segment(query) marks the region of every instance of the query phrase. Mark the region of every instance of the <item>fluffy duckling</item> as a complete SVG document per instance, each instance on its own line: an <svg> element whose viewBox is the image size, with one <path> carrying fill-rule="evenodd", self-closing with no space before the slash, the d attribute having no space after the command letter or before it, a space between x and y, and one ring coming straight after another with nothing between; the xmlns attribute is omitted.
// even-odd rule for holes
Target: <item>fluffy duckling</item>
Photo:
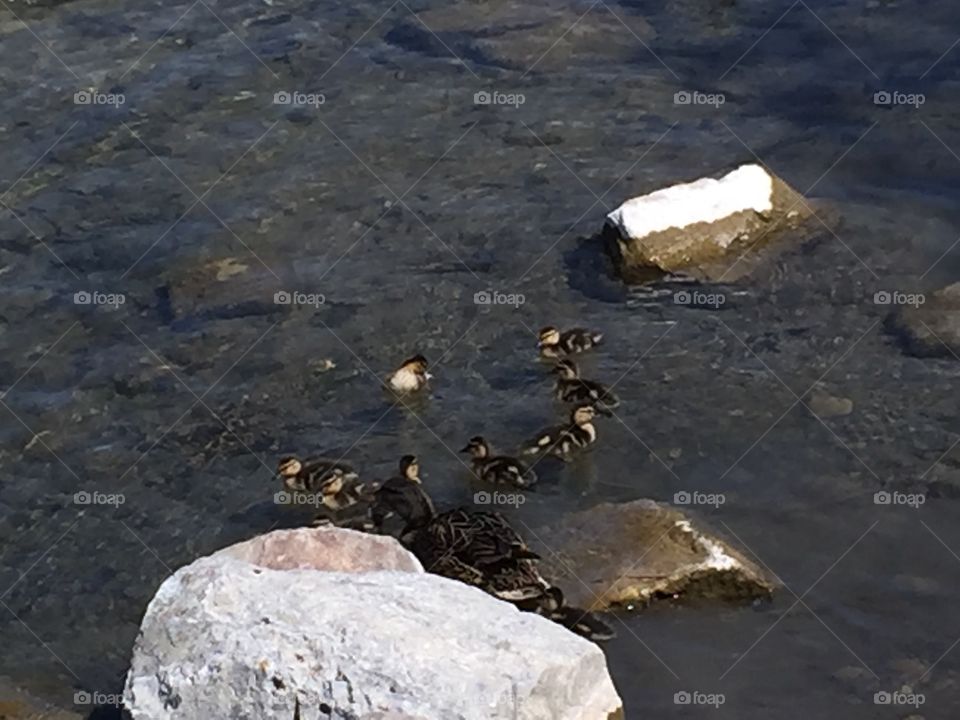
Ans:
<svg viewBox="0 0 960 720"><path fill-rule="evenodd" d="M574 361L567 359L560 359L557 364L554 371L558 376L555 386L555 397L564 402L590 403L594 406L608 410L619 406L620 400L608 387L600 383L581 378L579 369Z"/></svg>
<svg viewBox="0 0 960 720"><path fill-rule="evenodd" d="M404 361L398 369L387 378L387 382L390 388L395 392L403 394L415 392L423 388L433 376L427 371L428 363L423 355L418 354Z"/></svg>
<svg viewBox="0 0 960 720"><path fill-rule="evenodd" d="M616 637L616 633L609 624L599 618L596 613L566 604L562 591L557 586L551 586L544 592L543 596L532 603L523 604L520 608L534 612L562 625L572 631L595 642L602 642L611 640Z"/></svg>
<svg viewBox="0 0 960 720"><path fill-rule="evenodd" d="M569 423L548 428L537 434L524 449L524 454L539 454L544 453L553 455L566 462L570 460L575 451L583 449L594 443L597 438L597 432L592 422L598 413L608 415L610 411L587 404L582 404L577 406L572 410Z"/></svg>
<svg viewBox="0 0 960 720"><path fill-rule="evenodd" d="M279 462L278 473L286 489L291 492L317 495L324 506L333 511L338 511L350 507L363 500L373 490L362 483L358 482L359 476L350 464L322 459L305 462L295 457L286 457Z"/></svg>
<svg viewBox="0 0 960 720"><path fill-rule="evenodd" d="M370 514L373 525L379 533L399 536L408 530L408 519L412 517L426 517L435 515L435 509L429 496L420 489L419 463L415 455L404 455L399 462L398 473L382 484L375 493Z"/></svg>
<svg viewBox="0 0 960 720"><path fill-rule="evenodd" d="M536 483L537 477L527 466L512 457L502 456L493 456L489 445L482 436L474 436L461 451L472 455L472 468L477 477L486 482L497 484L507 484L522 488L527 488L532 486Z"/></svg>
<svg viewBox="0 0 960 720"><path fill-rule="evenodd" d="M550 325L540 330L539 335L539 345L541 357L548 358L555 358L577 353L583 352L597 345L602 341L603 335L583 328L573 328L562 332Z"/></svg>

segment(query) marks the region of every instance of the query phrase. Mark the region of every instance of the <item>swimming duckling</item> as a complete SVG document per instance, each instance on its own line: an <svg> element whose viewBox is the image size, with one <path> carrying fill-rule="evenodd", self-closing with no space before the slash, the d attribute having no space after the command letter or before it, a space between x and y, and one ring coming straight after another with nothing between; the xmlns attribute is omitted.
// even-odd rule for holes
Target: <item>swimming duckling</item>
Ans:
<svg viewBox="0 0 960 720"><path fill-rule="evenodd" d="M595 407L600 407L606 410L618 407L620 403L619 398L606 386L600 383L580 378L580 370L574 361L567 359L560 359L553 371L559 376L555 385L555 397L564 402L590 403Z"/></svg>
<svg viewBox="0 0 960 720"><path fill-rule="evenodd" d="M398 369L387 378L388 385L396 393L409 393L417 391L423 388L432 376L427 370L428 362L423 355L418 354L404 361Z"/></svg>
<svg viewBox="0 0 960 720"><path fill-rule="evenodd" d="M435 509L429 496L420 490L419 463L415 455L404 455L399 462L399 473L382 484L374 495L370 515L372 523L377 532L398 537L408 530L408 518L435 515Z"/></svg>
<svg viewBox="0 0 960 720"><path fill-rule="evenodd" d="M583 328L575 328L562 332L550 325L540 330L539 335L539 345L541 357L550 358L555 358L570 354L583 352L597 345L602 341L603 335Z"/></svg>
<svg viewBox="0 0 960 720"><path fill-rule="evenodd" d="M616 633L609 624L599 618L596 613L566 604L562 591L556 586L548 587L542 596L531 603L525 603L521 605L521 609L532 611L558 623L578 634L595 642L603 642L616 638Z"/></svg>
<svg viewBox="0 0 960 720"><path fill-rule="evenodd" d="M320 459L304 462L294 457L286 457L280 461L278 472L286 489L291 492L316 495L324 506L333 511L338 511L352 506L365 499L376 488L359 482L359 475L348 463Z"/></svg>
<svg viewBox="0 0 960 720"><path fill-rule="evenodd" d="M483 437L475 435L461 451L470 453L473 457L472 464L473 470L477 477L486 482L497 484L507 484L522 488L530 487L536 483L537 476L521 462L511 457L503 456L491 456L490 447Z"/></svg>
<svg viewBox="0 0 960 720"><path fill-rule="evenodd" d="M546 429L537 434L524 449L524 454L536 454L545 453L553 455L566 462L570 460L574 451L585 448L594 443L597 438L597 432L592 423L597 414L610 415L609 411L586 404L580 404L572 410L568 424L554 426Z"/></svg>

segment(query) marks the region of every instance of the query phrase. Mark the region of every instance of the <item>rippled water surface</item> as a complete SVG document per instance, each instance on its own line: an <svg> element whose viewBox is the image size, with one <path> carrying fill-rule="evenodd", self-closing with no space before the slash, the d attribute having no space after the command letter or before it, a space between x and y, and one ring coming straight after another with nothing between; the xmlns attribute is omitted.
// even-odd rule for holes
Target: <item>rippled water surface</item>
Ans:
<svg viewBox="0 0 960 720"><path fill-rule="evenodd" d="M605 332L607 344L584 360L584 375L616 384L624 402L592 454L548 476L521 512L536 521L604 500L671 499L680 490L725 494L723 507L697 509L703 521L769 566L788 586L768 606L661 606L619 618L620 637L605 648L629 718L953 718L960 694L956 591L960 583L955 360L911 359L884 332L876 291L927 292L955 280L960 267L955 193L960 169L957 99L960 11L952 3L703 1L562 3L474 2L154 2L86 0L36 6L7 1L0 10L0 137L4 153L0 187L0 376L2 425L0 675L66 708L76 690L117 692L145 604L172 569L236 540L305 518L272 502L272 471L281 452L342 451L374 478L390 471L399 453L418 452L431 488L443 503L468 502L473 491L455 451L478 432L508 449L557 415L534 345L539 326L582 324ZM764 163L815 202L810 236L764 263L747 256L722 282L698 289L726 297L719 309L676 304L673 284L628 289L612 277L595 239L605 213L627 197L752 161ZM378 381L399 359L418 351L438 364L431 396L407 408L390 403ZM853 402L853 413L820 421L800 401L814 388ZM923 707L877 706L873 694L905 685L924 695ZM926 494L922 508L876 506L873 493L883 489ZM720 709L677 705L674 692L723 693ZM474 294L487 290L524 296L521 307L475 304ZM879 92L924 95L919 106L875 104ZM120 506L75 503L77 492L123 495ZM724 104L677 104L677 92L723 95ZM323 295L323 304L277 304L277 292ZM273 102L280 92L303 94L304 106ZM91 104L76 104L75 92L96 88ZM483 91L496 94L495 105L474 102Z"/></svg>

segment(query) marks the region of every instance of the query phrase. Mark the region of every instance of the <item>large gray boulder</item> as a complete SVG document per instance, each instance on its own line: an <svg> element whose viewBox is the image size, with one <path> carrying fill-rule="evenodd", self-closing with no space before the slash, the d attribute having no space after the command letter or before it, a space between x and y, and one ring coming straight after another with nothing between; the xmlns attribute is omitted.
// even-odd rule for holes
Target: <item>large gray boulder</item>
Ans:
<svg viewBox="0 0 960 720"><path fill-rule="evenodd" d="M780 179L758 165L744 165L719 178L703 178L692 182L677 184L628 200L607 215L603 234L609 254L621 275L628 280L648 276L651 271L686 274L707 279L735 279L740 273L735 271L739 255L766 244L787 230L795 228L810 215L805 199Z"/></svg>
<svg viewBox="0 0 960 720"><path fill-rule="evenodd" d="M149 605L137 640L125 690L125 704L135 720L234 718L256 720L292 720L298 701L302 720L376 718L398 720L590 720L617 717L622 705L607 671L604 655L596 645L537 615L522 612L474 588L424 572L417 561L394 540L345 530L321 529L275 532L194 562L166 580Z"/></svg>

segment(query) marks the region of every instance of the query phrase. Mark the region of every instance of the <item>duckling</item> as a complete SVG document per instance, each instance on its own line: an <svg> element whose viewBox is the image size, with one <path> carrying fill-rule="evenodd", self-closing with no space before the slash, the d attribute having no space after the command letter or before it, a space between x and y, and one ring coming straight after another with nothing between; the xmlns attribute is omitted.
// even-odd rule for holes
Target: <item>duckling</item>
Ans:
<svg viewBox="0 0 960 720"><path fill-rule="evenodd" d="M420 490L419 463L415 455L404 455L399 462L399 473L386 481L378 488L373 498L370 516L374 528L382 534L399 536L407 531L408 518L435 515L435 509L429 496Z"/></svg>
<svg viewBox="0 0 960 720"><path fill-rule="evenodd" d="M607 411L620 405L620 399L606 386L600 383L581 378L579 369L574 361L567 359L560 359L553 372L559 375L555 385L555 397L564 402L591 403L595 408L600 407Z"/></svg>
<svg viewBox="0 0 960 720"><path fill-rule="evenodd" d="M548 326L539 331L539 345L541 357L548 358L555 358L570 354L583 352L599 344L603 339L603 334L577 327L561 332L556 327Z"/></svg>
<svg viewBox="0 0 960 720"><path fill-rule="evenodd" d="M546 429L537 434L524 449L525 454L536 454L545 453L553 455L566 462L570 460L574 451L586 448L597 440L597 432L592 423L597 414L609 415L610 411L587 404L582 404L577 406L572 410L568 424L554 426Z"/></svg>
<svg viewBox="0 0 960 720"><path fill-rule="evenodd" d="M472 455L472 464L473 470L477 477L486 482L497 484L507 484L522 488L527 488L532 486L536 483L537 477L527 466L512 457L502 456L491 456L491 448L482 436L474 436L461 451Z"/></svg>
<svg viewBox="0 0 960 720"><path fill-rule="evenodd" d="M609 624L599 618L596 613L566 604L562 591L557 586L551 586L545 590L544 594L535 601L519 605L522 609L534 612L562 625L572 631L595 642L602 642L611 640L616 637L616 633Z"/></svg>
<svg viewBox="0 0 960 720"><path fill-rule="evenodd" d="M316 495L324 506L333 511L338 511L354 505L369 495L375 488L359 482L359 475L348 463L320 459L304 462L295 457L285 457L279 462L278 473L286 489L291 492Z"/></svg>
<svg viewBox="0 0 960 720"><path fill-rule="evenodd" d="M423 355L418 354L404 361L398 369L387 378L388 386L395 392L403 394L415 392L423 388L433 376L427 371L428 363Z"/></svg>

